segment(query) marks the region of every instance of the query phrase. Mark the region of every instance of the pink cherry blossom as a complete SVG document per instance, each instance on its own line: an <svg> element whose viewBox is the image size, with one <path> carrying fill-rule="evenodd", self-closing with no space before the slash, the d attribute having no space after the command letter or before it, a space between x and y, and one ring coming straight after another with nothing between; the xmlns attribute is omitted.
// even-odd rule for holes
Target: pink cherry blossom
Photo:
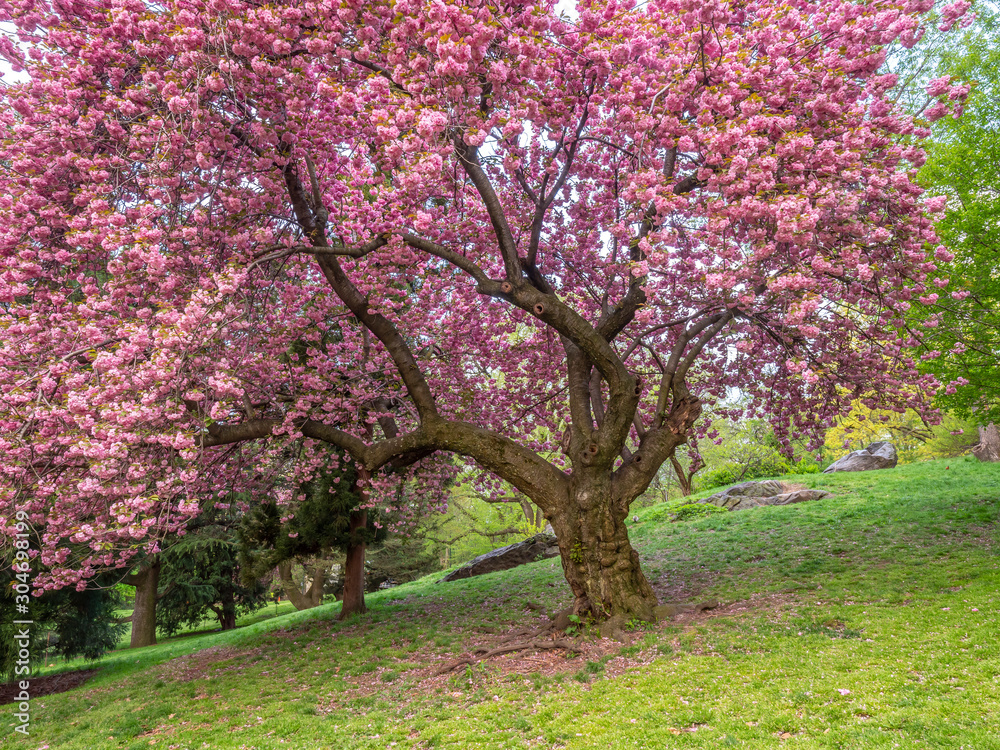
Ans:
<svg viewBox="0 0 1000 750"><path fill-rule="evenodd" d="M587 2L571 20L547 0L488 6L476 0L347 0L337 3L112 0L103 4L0 0L0 22L16 30L21 43L0 53L25 79L0 89L0 444L0 535L12 539L14 511L23 511L42 532L43 586L78 584L102 568L127 565L210 505L245 495L289 504L299 483L330 461L332 443L371 473L369 498L406 526L428 508L441 508L457 476L492 498L518 493L539 505L557 530L578 612L651 614L655 599L626 537L627 509L679 446L705 432L702 405L771 421L783 447L800 435L813 441L862 395L883 409L916 408L933 419L925 398L937 385L906 355L902 315L909 304L936 302L933 218L944 202L926 199L914 180L929 119L959 110L967 87L938 78L921 119L903 112L882 69L888 44L917 40L930 0L767 0ZM965 3L945 7L942 22L961 19ZM725 401L735 387L748 399L738 410Z"/></svg>

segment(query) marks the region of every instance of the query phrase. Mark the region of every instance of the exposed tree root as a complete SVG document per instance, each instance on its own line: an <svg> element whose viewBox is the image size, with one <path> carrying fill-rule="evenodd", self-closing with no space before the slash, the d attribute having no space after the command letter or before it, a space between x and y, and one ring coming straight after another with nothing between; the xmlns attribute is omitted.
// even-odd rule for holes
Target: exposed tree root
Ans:
<svg viewBox="0 0 1000 750"><path fill-rule="evenodd" d="M546 608L539 604L531 601L525 602L525 607L530 610L535 611L551 619L552 619Z"/></svg>
<svg viewBox="0 0 1000 750"><path fill-rule="evenodd" d="M514 642L491 649L477 649L473 654L443 666L436 671L436 675L445 674L465 665L472 665L493 657L522 650L533 649L538 649L542 650L560 648L571 650L576 650L576 645L574 641L567 639L559 639L545 640L537 638Z"/></svg>

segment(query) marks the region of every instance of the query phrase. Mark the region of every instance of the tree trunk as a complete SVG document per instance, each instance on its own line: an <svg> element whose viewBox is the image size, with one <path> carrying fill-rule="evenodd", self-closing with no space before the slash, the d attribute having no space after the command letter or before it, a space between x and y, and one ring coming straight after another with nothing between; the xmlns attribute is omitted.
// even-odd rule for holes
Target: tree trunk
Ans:
<svg viewBox="0 0 1000 750"><path fill-rule="evenodd" d="M689 496L692 492L692 476L688 476L679 461L674 456L670 456L670 460L674 469L674 473L677 478L680 492L683 497Z"/></svg>
<svg viewBox="0 0 1000 750"><path fill-rule="evenodd" d="M344 593L340 619L344 619L354 614L360 614L366 611L364 591L366 544L364 540L364 531L367 525L367 511L363 509L351 511L349 520L349 532L353 542L347 547L344 576Z"/></svg>
<svg viewBox="0 0 1000 750"><path fill-rule="evenodd" d="M130 648L138 648L156 644L156 605L158 597L157 592L161 565L158 561L142 569L137 573L126 578L125 582L135 587L135 598L133 612L131 620L132 624Z"/></svg>
<svg viewBox="0 0 1000 750"><path fill-rule="evenodd" d="M652 622L657 598L641 569L638 555L629 543L625 522L629 508L613 509L604 494L609 491L607 483L574 488L567 508L550 519L557 537L565 576L575 597L574 613L583 617L591 616L601 621L614 614Z"/></svg>
<svg viewBox="0 0 1000 750"><path fill-rule="evenodd" d="M232 630L236 629L236 604L233 590L227 586L220 594L220 606L211 608L216 614L222 631Z"/></svg>
<svg viewBox="0 0 1000 750"><path fill-rule="evenodd" d="M279 577L285 594L298 611L316 607L322 602L323 588L327 570L324 565L318 564L313 568L313 578L308 590L304 594L295 583L291 574L291 561L286 561L278 565Z"/></svg>
<svg viewBox="0 0 1000 750"><path fill-rule="evenodd" d="M1000 434L995 424L992 423L978 428L980 442L972 448L973 455L979 460L983 462L995 462L1000 461Z"/></svg>

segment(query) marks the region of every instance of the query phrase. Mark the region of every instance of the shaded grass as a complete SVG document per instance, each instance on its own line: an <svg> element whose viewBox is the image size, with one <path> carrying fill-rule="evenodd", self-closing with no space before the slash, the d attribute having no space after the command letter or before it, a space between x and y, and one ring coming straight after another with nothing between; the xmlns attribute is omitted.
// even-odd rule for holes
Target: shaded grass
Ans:
<svg viewBox="0 0 1000 750"><path fill-rule="evenodd" d="M369 596L370 613L343 623L334 620L339 604L264 620L230 633L195 634L134 652L117 652L101 661L102 674L79 690L34 701L31 739L12 738L7 720L0 727L5 746L65 748L430 748L767 747L838 748L947 747L1000 748L1000 658L995 591L1000 580L995 531L1000 505L1000 467L953 459L864 474L806 475L791 480L836 493L834 498L799 505L743 511L679 524L668 523L656 506L642 510L629 532L654 585L665 590L756 602L745 614L661 624L641 631L615 656L568 666L563 674L510 674L489 662L437 681L427 679L427 664L463 653L492 632L502 632L537 616L524 608L528 600L554 610L571 600L557 560L544 561L503 573L436 585L439 575ZM616 659L645 657L647 665L624 673L609 669Z"/></svg>

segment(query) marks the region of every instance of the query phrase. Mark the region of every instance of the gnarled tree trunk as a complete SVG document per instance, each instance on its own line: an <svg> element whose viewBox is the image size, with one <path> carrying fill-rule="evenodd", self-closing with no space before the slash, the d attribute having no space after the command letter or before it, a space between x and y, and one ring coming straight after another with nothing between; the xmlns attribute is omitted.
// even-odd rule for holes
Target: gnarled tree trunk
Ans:
<svg viewBox="0 0 1000 750"><path fill-rule="evenodd" d="M972 448L973 455L979 460L985 462L996 462L1000 461L1000 434L995 424L992 423L978 428L980 442Z"/></svg>
<svg viewBox="0 0 1000 750"><path fill-rule="evenodd" d="M646 302L646 275L633 275L618 302L609 302L595 322L568 304L535 262L545 214L568 174L572 156L548 198L527 192L537 207L527 255L520 256L516 239L476 147L466 142L457 128L451 132L455 161L479 194L488 212L504 267L504 277L497 279L465 255L406 232L399 236L405 244L450 262L474 278L478 292L524 311L559 336L564 353L568 410L562 448L572 470L498 431L448 416L438 408L436 396L406 333L376 309L333 252L317 252L316 263L335 294L390 355L420 422L403 434L387 409L379 408L383 439L364 429L367 441L313 419L300 420L302 435L337 445L352 453L359 469L359 486L366 489L369 472L389 467L404 468L440 450L468 457L521 492L544 511L559 540L565 574L575 596L575 611L601 619L611 616L653 618L656 599L628 539L625 522L631 502L649 486L661 466L687 439L701 411L701 401L690 393L685 379L704 349L738 316L735 308L711 307L664 325L674 329L663 357L654 356L659 375L653 412L639 413L640 400L651 392L621 356L621 348L634 352L634 345L614 345ZM317 249L332 249L318 183L312 178L312 198L293 158L281 169L290 204L303 233ZM257 419L235 424L209 424L201 445L212 446L272 436L278 421ZM342 617L364 610L364 544L354 544L348 552ZM658 207L651 202L628 246L631 261L643 261L643 241L657 226ZM678 178L672 193L681 195L701 185L694 175L676 176L676 147L664 163L666 179ZM388 245L391 233L383 233L356 249L358 258ZM351 529L363 529L367 514L361 510L351 517Z"/></svg>
<svg viewBox="0 0 1000 750"><path fill-rule="evenodd" d="M291 572L292 561L286 561L278 565L278 574L285 594L298 611L316 607L322 602L323 590L327 570L325 565L320 564L314 565L312 581L307 591L303 593L293 579Z"/></svg>
<svg viewBox="0 0 1000 750"><path fill-rule="evenodd" d="M575 597L574 613L583 617L592 616L600 621L614 614L650 621L654 619L653 611L657 603L656 595L641 569L638 555L629 542L625 523L628 512L627 505L608 512L609 481L585 481L572 487L569 506L550 517L559 545L564 574Z"/></svg>
<svg viewBox="0 0 1000 750"><path fill-rule="evenodd" d="M135 587L135 600L131 619L132 627L130 645L132 649L156 644L156 605L158 598L158 584L161 566L161 562L157 561L141 569L138 573L130 575L125 579L126 583Z"/></svg>

